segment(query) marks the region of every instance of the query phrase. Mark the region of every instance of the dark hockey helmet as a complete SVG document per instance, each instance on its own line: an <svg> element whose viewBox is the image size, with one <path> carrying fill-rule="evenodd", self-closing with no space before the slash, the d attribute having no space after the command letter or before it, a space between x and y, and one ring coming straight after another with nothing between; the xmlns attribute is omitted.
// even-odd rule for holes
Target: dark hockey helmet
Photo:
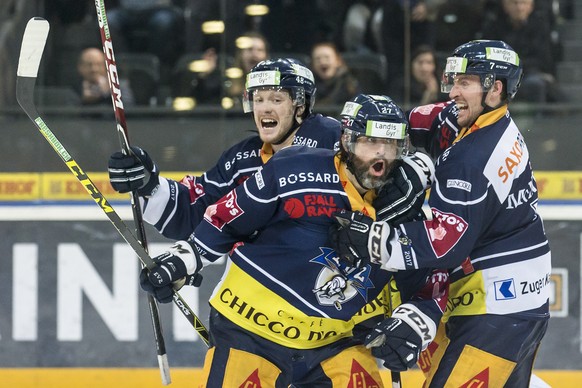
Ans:
<svg viewBox="0 0 582 388"><path fill-rule="evenodd" d="M343 134L343 143L345 150L350 153L354 153L356 144L359 138L364 136L373 139L390 139L396 148L396 159L400 159L404 155L408 154L409 146L408 135L409 123L403 111L390 97L382 95L373 95L359 94L350 101L346 102L340 115Z"/></svg>
<svg viewBox="0 0 582 388"><path fill-rule="evenodd" d="M523 70L519 56L507 43L499 40L475 40L457 47L454 51L451 57L447 58L447 62L443 75L441 85L441 91L448 94L452 88L455 76L459 74L472 74L479 75L483 91L486 92L493 86L495 80L499 80L504 83L508 101L512 99L517 92L521 82Z"/></svg>
<svg viewBox="0 0 582 388"><path fill-rule="evenodd" d="M303 63L296 59L292 58L279 58L262 61L258 64L247 74L243 103L245 113L252 112L253 108L252 103L252 94L255 90L269 88L278 88L288 90L295 106L305 105L307 114L311 113L315 99L316 88L313 73Z"/></svg>

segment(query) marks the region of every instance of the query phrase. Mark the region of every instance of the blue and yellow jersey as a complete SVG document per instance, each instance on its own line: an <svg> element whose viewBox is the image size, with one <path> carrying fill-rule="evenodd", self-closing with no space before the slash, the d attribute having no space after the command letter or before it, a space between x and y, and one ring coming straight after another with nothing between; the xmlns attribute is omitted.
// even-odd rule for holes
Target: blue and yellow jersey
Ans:
<svg viewBox="0 0 582 388"><path fill-rule="evenodd" d="M366 305L378 299L383 288L392 279L392 273L369 265L363 268L352 268L340 263L328 240L328 232L332 222L332 214L340 209L357 210L374 217L375 212L371 205L372 193L361 196L347 178L345 168L333 150L317 149L302 147L289 147L280 151L259 171L208 209L201 224L196 228L194 240L203 256L212 261L230 252L230 259L223 277L213 293L210 302L213 307L230 320L245 329L272 341L291 348L307 349L327 345L352 334L356 316ZM398 286L408 296L426 285L428 277L426 271L416 271L418 279L408 278L406 284ZM413 302L426 305L421 308L437 322L441 313L431 294L428 300Z"/></svg>

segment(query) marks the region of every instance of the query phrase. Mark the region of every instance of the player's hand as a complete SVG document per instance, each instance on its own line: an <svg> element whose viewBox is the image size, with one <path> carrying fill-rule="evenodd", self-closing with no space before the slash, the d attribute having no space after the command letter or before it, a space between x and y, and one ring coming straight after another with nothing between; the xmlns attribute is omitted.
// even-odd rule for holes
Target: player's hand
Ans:
<svg viewBox="0 0 582 388"><path fill-rule="evenodd" d="M391 232L391 228L384 222L374 222L373 219L360 212L353 212L345 210L333 213L333 218L335 222L330 228L329 237L332 247L337 252L339 259L351 267L363 267L369 264L381 264L381 258L383 253L382 246L385 246L386 241Z"/></svg>
<svg viewBox="0 0 582 388"><path fill-rule="evenodd" d="M203 277L198 273L203 267L202 262L196 249L190 242L184 241L177 241L168 251L159 256L152 258L158 265L150 270L143 268L140 274L140 285L143 290L151 294L161 303L167 303L172 301L174 290L178 290L185 285L200 286Z"/></svg>
<svg viewBox="0 0 582 388"><path fill-rule="evenodd" d="M378 191L376 199L372 202L376 212L377 220L389 222L391 225L395 225L416 219L422 219L423 215L421 209L424 202L426 189L430 187L434 174L434 164L428 155L418 153L403 158L401 166L395 169L391 172L389 181Z"/></svg>
<svg viewBox="0 0 582 388"><path fill-rule="evenodd" d="M153 161L146 151L138 147L132 146L130 155L126 155L119 151L112 154L108 163L108 167L110 182L114 190L120 193L125 193L137 190L137 193L141 196L150 196L156 191L159 184L159 172L157 166Z"/></svg>
<svg viewBox="0 0 582 388"><path fill-rule="evenodd" d="M385 367L393 371L404 371L415 365L422 350L433 340L436 333L436 324L413 305L407 304L403 304L396 308L391 317L387 318L378 324L374 330L366 336L364 344L367 348L372 348L372 354L383 361Z"/></svg>
<svg viewBox="0 0 582 388"><path fill-rule="evenodd" d="M360 212L353 212L345 210L333 213L333 217L336 223L330 227L329 236L332 247L337 253L340 260L350 267L357 267L364 266L369 263L368 243L369 233L374 220Z"/></svg>

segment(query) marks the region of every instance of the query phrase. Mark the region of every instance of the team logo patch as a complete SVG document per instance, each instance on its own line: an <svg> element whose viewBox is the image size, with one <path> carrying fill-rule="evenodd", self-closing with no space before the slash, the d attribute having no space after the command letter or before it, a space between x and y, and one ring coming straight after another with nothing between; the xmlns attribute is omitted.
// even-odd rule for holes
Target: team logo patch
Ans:
<svg viewBox="0 0 582 388"><path fill-rule="evenodd" d="M310 260L310 262L319 264L324 267L318 275L313 290L319 303L324 306L334 306L339 312L342 308L342 304L350 300L359 294L368 302L368 288L375 288L369 277L371 269L369 265L362 268L348 268L344 265L339 263L336 252L331 248L319 247L322 253L318 256Z"/></svg>
<svg viewBox="0 0 582 388"><path fill-rule="evenodd" d="M224 225L231 222L243 214L245 213L239 206L237 202L236 191L233 190L226 195L215 204L208 207L205 212L204 219L219 230L223 229Z"/></svg>
<svg viewBox="0 0 582 388"><path fill-rule="evenodd" d="M430 221L425 221L424 225L432 247L437 259L448 253L458 242L467 230L468 224L464 219L454 214L442 212L432 207L433 219Z"/></svg>
<svg viewBox="0 0 582 388"><path fill-rule="evenodd" d="M296 198L290 198L284 202L284 208L285 212L289 215L290 218L299 218L303 216L305 212L305 207L303 203L303 202Z"/></svg>
<svg viewBox="0 0 582 388"><path fill-rule="evenodd" d="M495 296L495 300L503 300L514 299L516 298L515 283L513 278L509 279L494 282Z"/></svg>

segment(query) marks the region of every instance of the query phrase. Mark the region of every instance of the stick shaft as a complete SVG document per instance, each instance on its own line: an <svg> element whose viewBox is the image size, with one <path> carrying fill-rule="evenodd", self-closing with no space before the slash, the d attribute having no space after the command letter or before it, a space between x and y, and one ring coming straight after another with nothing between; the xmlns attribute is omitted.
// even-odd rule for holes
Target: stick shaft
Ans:
<svg viewBox="0 0 582 388"><path fill-rule="evenodd" d="M127 155L131 154L129 138L121 94L121 90L113 48L111 37L109 34L108 24L104 4L102 0L96 0L95 2L105 60L113 106L115 116L117 125L116 126L122 151ZM154 336L158 357L158 361L163 385L171 384L171 380L162 326L159 314L159 307L153 296L148 293L147 298ZM131 194L131 203L134 222L138 238L145 250L147 251L148 247L138 193L134 190Z"/></svg>

